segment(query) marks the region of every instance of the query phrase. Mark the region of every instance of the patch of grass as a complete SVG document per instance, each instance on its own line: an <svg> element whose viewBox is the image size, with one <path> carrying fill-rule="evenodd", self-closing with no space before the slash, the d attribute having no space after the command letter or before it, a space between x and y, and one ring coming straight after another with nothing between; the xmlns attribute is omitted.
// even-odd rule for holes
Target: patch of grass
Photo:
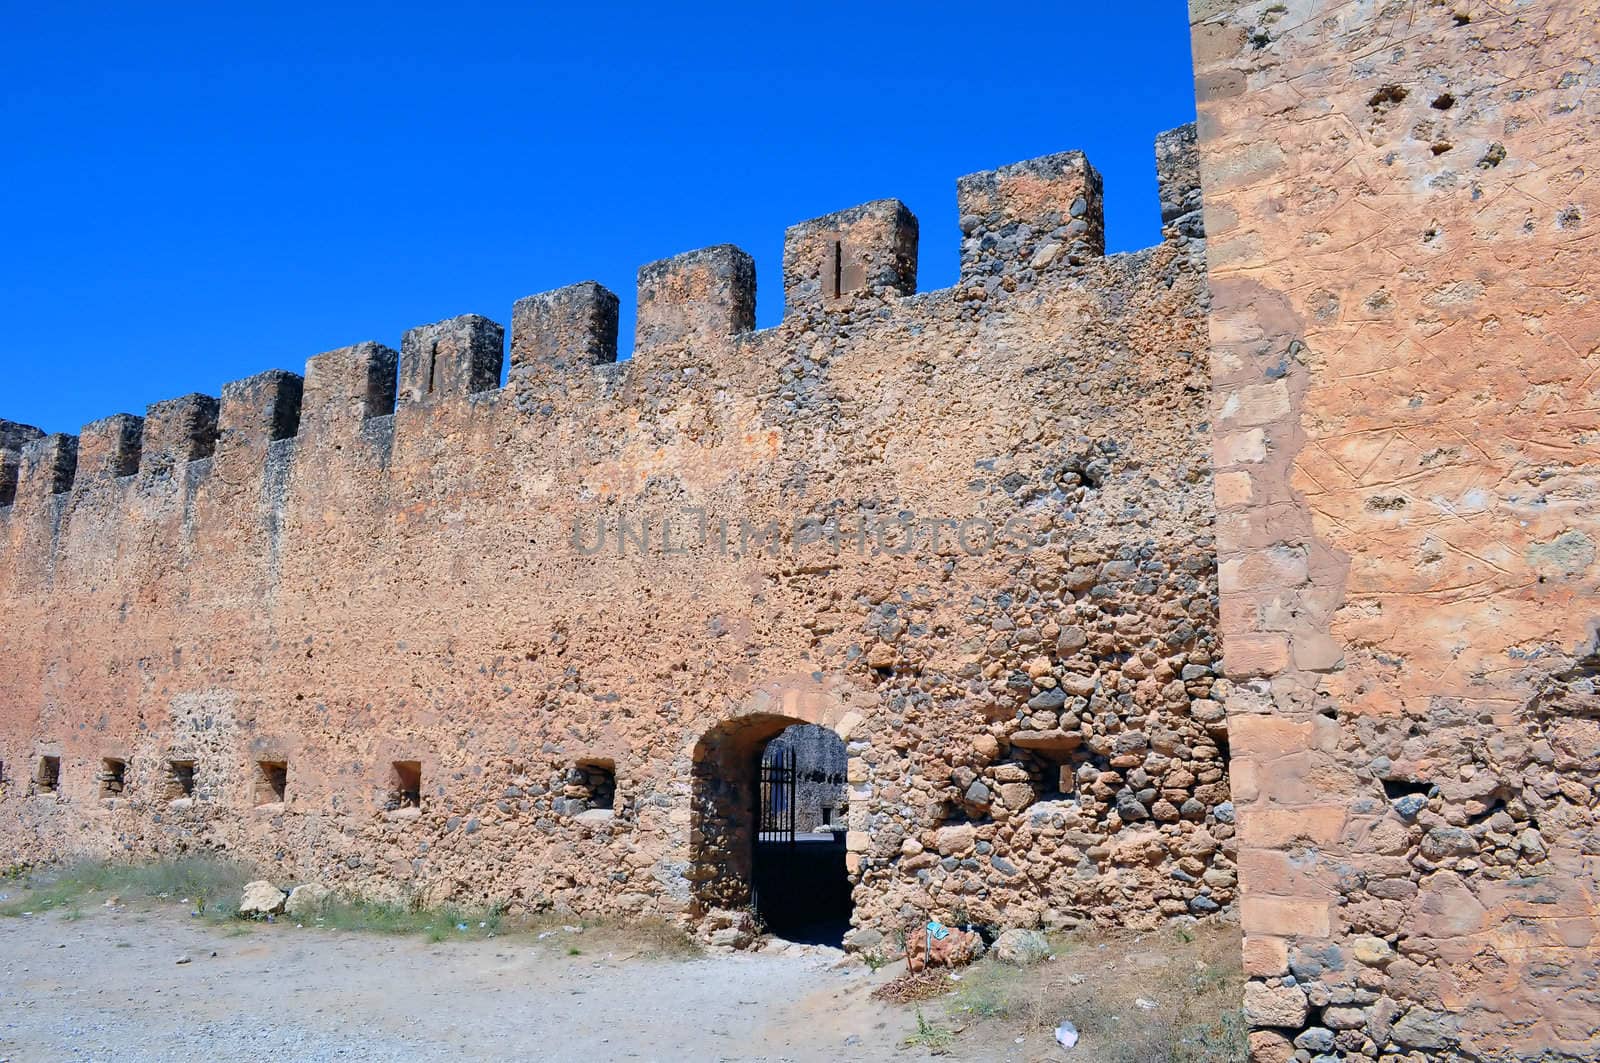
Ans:
<svg viewBox="0 0 1600 1063"><path fill-rule="evenodd" d="M111 895L173 897L189 897L202 912L213 917L230 917L236 909L236 899L249 877L249 870L238 864L212 856L193 856L142 864L120 864L99 860L80 860L45 869L30 869L21 877L28 896L0 906L0 915L8 916L64 910L70 914L84 903Z"/></svg>
<svg viewBox="0 0 1600 1063"><path fill-rule="evenodd" d="M650 917L628 920L607 916L576 919L569 915L546 914L531 918L517 919L506 928L508 933L531 934L543 938L575 932L582 935L587 951L591 953L611 952L633 958L672 960L688 960L704 954L701 944L677 925L665 919Z"/></svg>
<svg viewBox="0 0 1600 1063"><path fill-rule="evenodd" d="M1151 933L1086 929L1051 940L1056 959L1027 969L1005 966L988 956L960 972L961 980L942 1004L942 1017L978 1052L1004 1045L1019 1035L1047 1037L1063 1019L1072 1021L1103 1063L1233 1063L1247 1055L1247 1029L1239 1009L1243 983L1237 928L1216 922ZM1140 1000L1157 1002L1154 1008L1141 1006Z"/></svg>
<svg viewBox="0 0 1600 1063"><path fill-rule="evenodd" d="M1034 1003L1032 995L1044 988L1043 979L1030 977L1021 969L1001 964L991 959L965 969L949 1010L978 1019L989 1019L1019 1016Z"/></svg>
<svg viewBox="0 0 1600 1063"><path fill-rule="evenodd" d="M122 877L120 892L165 898L187 898L203 916L214 919L230 919L237 915L238 903L245 884L255 877L253 869L234 861L214 856L196 856L131 866Z"/></svg>
<svg viewBox="0 0 1600 1063"><path fill-rule="evenodd" d="M635 921L617 927L618 932L627 936L629 941L640 948L640 954L651 958L684 959L694 958L702 954L702 949L693 937L674 924L662 919L652 918Z"/></svg>
<svg viewBox="0 0 1600 1063"><path fill-rule="evenodd" d="M1175 1033L1171 1059L1176 1063L1209 1063L1244 1059L1248 1054L1248 1025L1241 1009L1231 1009L1223 1012L1210 1022L1197 1023L1178 1029Z"/></svg>
<svg viewBox="0 0 1600 1063"><path fill-rule="evenodd" d="M217 856L199 855L140 864L123 864L100 860L80 860L45 868L12 865L4 874L15 878L24 891L21 897L0 905L0 917L59 913L68 920L81 918L87 908L102 904L108 897L182 899L207 920L228 923L224 932L233 937L251 933L255 922L237 919L239 901L246 883L260 876L250 867ZM545 915L509 924L501 907L424 906L419 897L398 903L334 897L313 917L301 919L303 925L342 931L424 936L430 942L485 938L569 927L592 936L591 952L614 949L645 958L684 959L700 955L700 946L678 926L666 920L648 918L632 921L607 918L586 919L574 926L572 916ZM141 922L144 918L134 911L130 921Z"/></svg>
<svg viewBox="0 0 1600 1063"><path fill-rule="evenodd" d="M420 934L433 943L459 938L482 938L494 936L501 930L502 914L498 909L468 909L452 906L426 908L415 902L398 904L387 902L340 898L331 901L307 924L326 929L396 935Z"/></svg>

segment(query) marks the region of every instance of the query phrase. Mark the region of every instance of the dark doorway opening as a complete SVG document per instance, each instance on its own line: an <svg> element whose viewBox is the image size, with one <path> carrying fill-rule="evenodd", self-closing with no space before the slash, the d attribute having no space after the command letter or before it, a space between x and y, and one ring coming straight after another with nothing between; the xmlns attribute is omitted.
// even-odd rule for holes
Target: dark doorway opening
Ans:
<svg viewBox="0 0 1600 1063"><path fill-rule="evenodd" d="M696 915L722 910L752 909L771 934L791 941L839 946L851 923L853 881L846 857L845 828L848 818L845 744L833 730L776 714L751 714L717 725L703 735L693 751L692 893Z"/></svg>
<svg viewBox="0 0 1600 1063"><path fill-rule="evenodd" d="M771 933L790 941L839 947L850 925L852 887L846 863L845 823L833 814L845 804L845 746L833 731L816 725L795 724L767 742L761 750L757 766L756 821L752 873L753 902L758 915Z"/></svg>

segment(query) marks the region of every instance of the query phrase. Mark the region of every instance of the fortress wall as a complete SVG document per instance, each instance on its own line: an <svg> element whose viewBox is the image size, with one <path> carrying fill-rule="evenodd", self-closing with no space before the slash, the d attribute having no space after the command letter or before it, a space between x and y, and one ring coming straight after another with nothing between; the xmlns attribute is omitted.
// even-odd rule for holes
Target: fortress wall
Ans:
<svg viewBox="0 0 1600 1063"><path fill-rule="evenodd" d="M1600 318L1594 303L1600 261L1595 3L1411 4L1197 0L1191 5L1210 272L1219 574L1233 768L1253 1059L1363 1052L1389 1059L1594 1059L1599 1052L1600 700L1597 696Z"/></svg>
<svg viewBox="0 0 1600 1063"><path fill-rule="evenodd" d="M688 916L747 896L748 846L736 794L750 741L798 721L832 726L848 739L850 869L856 884L856 947L878 948L929 913L1017 925L1095 920L1150 925L1165 914L1210 912L1234 897L1224 731L1217 691L1203 271L1191 133L1161 141L1168 240L1137 253L1104 257L1099 175L1074 152L962 179L961 283L916 294L917 222L897 201L880 201L791 228L786 238L784 322L754 331L754 269L741 250L714 246L642 268L635 357L616 363L617 297L590 282L518 301L509 327L471 315L314 356L301 376L278 371L55 437L9 428L4 454L16 454L16 499L0 510L0 756L0 851L13 863L76 853L144 855L216 848L260 861L286 882L309 877L368 894ZM573 767L616 773L615 805L574 814ZM44 755L60 757L61 788L45 794L30 778ZM103 759L127 762L122 793L100 795ZM404 774L419 768L421 807L410 807ZM171 763L193 764L194 792L186 796Z"/></svg>

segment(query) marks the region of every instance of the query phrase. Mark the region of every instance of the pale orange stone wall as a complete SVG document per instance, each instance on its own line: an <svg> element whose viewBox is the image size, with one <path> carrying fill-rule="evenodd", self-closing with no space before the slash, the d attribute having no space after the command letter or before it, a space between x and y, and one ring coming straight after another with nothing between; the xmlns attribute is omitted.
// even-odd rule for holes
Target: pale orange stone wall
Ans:
<svg viewBox="0 0 1600 1063"><path fill-rule="evenodd" d="M1600 832L1597 828L1600 481L1600 113L1597 3L1236 3L1196 0L1191 4L1209 265L1219 580L1246 960L1254 1058L1318 1057L1595 1059L1600 1052Z"/></svg>
<svg viewBox="0 0 1600 1063"><path fill-rule="evenodd" d="M137 857L223 849L275 878L402 900L666 917L729 929L712 911L750 902L755 760L763 743L797 721L830 727L847 743L844 871L855 892L851 947L885 954L930 916L991 926L1140 925L1225 911L1236 900L1211 529L1204 266L1192 129L1156 143L1165 237L1157 247L1104 256L1100 177L1081 152L1065 152L962 178L955 187L961 229L929 238L963 263L958 286L917 292L918 222L897 200L880 200L788 228L781 324L755 330L755 263L730 245L696 250L640 269L634 357L618 362L619 297L590 282L519 299L505 325L471 314L312 357L303 375L277 371L56 436L0 421L0 867L83 854ZM590 807L589 768L614 771L612 807ZM174 793L172 762L194 764L195 793ZM101 788L107 758L127 762L121 790ZM262 764L287 766L282 795L264 784ZM59 757L59 786L41 785L40 765ZM413 797L395 764L422 776Z"/></svg>

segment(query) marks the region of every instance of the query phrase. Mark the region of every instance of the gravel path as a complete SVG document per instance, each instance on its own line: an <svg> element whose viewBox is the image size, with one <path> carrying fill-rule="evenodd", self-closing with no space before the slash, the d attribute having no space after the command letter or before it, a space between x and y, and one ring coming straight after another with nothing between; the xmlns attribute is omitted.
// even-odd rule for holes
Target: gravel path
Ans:
<svg viewBox="0 0 1600 1063"><path fill-rule="evenodd" d="M285 924L244 929L204 924L170 907L90 910L77 920L41 915L0 921L0 1061L263 1061L574 1060L707 1061L908 1060L923 1056L898 1046L907 1031L904 1014L870 1001L868 991L880 979L856 964L838 965L839 954L810 949L674 961L631 957L613 941L561 934L540 942L530 935L430 944L423 940L301 929Z"/></svg>

